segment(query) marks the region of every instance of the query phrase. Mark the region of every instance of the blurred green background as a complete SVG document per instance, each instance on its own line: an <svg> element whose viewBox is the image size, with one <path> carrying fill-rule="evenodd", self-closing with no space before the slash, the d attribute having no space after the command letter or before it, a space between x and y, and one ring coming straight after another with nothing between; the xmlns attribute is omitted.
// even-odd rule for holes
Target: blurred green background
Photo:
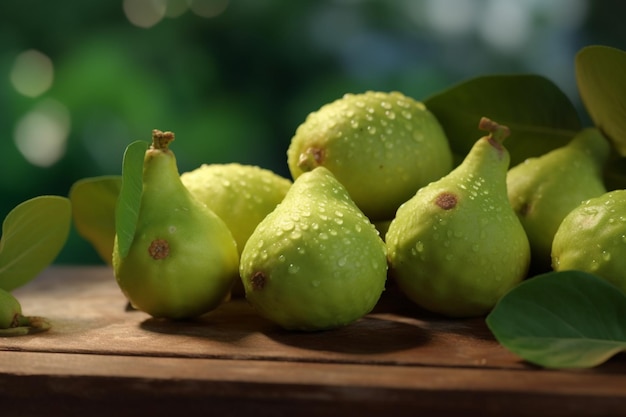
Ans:
<svg viewBox="0 0 626 417"><path fill-rule="evenodd" d="M580 109L573 64L575 53L585 45L600 44L626 49L626 31L622 29L626 3L615 0L336 0L332 1L242 0L69 0L61 1L1 0L0 13L0 215L4 217L17 203L42 194L66 195L74 181L86 177L121 173L121 159L126 145L137 139L149 140L152 128L175 131L178 139L173 146L181 172L193 169L203 163L234 162L258 165L289 177L285 154L294 131L308 113L348 92L371 90L398 90L419 100L474 76L501 73L536 73L552 79ZM74 232L56 263L101 263L93 249Z"/></svg>

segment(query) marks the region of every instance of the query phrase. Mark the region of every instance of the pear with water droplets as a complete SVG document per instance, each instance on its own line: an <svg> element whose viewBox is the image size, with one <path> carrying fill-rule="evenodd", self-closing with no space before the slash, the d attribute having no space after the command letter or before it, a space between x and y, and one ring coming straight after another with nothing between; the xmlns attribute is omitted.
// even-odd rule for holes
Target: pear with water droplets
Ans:
<svg viewBox="0 0 626 417"><path fill-rule="evenodd" d="M295 132L287 152L288 167L294 179L318 166L323 166L330 170L345 187L356 204L372 221L385 221L391 219L400 205L409 198L421 187L448 173L452 168L453 159L448 140L439 122L423 103L397 92L368 91L361 94L347 94L311 113Z"/></svg>
<svg viewBox="0 0 626 417"><path fill-rule="evenodd" d="M127 254L121 253L118 234L115 239L112 262L117 283L134 307L158 318L181 319L197 317L212 310L224 301L238 276L238 252L234 238L224 222L213 212L194 198L181 182L174 154L168 145L174 138L173 133L154 130L152 146L145 152L142 179L143 187L136 228Z"/></svg>
<svg viewBox="0 0 626 417"><path fill-rule="evenodd" d="M538 157L530 158L518 165L509 169L507 176L507 185L509 199L527 234L531 248L531 262L536 273L550 270L552 242L557 229L565 216L583 201L603 194L607 191L603 181L603 168L608 159L611 145L597 128L587 128L578 133L568 144Z"/></svg>
<svg viewBox="0 0 626 417"><path fill-rule="evenodd" d="M239 252L241 252L247 240L261 220L275 208L282 200L291 186L291 181L271 171L258 166L235 163L226 164L204 164L194 170L181 174L181 180L191 194L217 214L226 224L236 240Z"/></svg>
<svg viewBox="0 0 626 417"><path fill-rule="evenodd" d="M480 316L488 313L503 295L525 278L529 266L530 252L528 239L520 222L508 201L506 185L506 175L511 158L502 143L509 129L483 117L478 127L491 133L476 142L461 164L445 177L422 188L409 200L400 207L386 234L390 274L407 297L427 310L452 317L465 317Z"/></svg>
<svg viewBox="0 0 626 417"><path fill-rule="evenodd" d="M555 271L574 270L579 270L592 273L606 280L626 292L626 190L621 189L607 192L597 197L586 200L574 209L563 219L554 237L552 249L552 266Z"/></svg>
<svg viewBox="0 0 626 417"><path fill-rule="evenodd" d="M387 266L385 246L374 226L353 202L345 189L326 167L318 167L298 177L294 182L284 199L257 227L248 240L241 255L240 274L247 299L261 315L287 329L310 331L336 328L353 322L371 311L385 288Z"/></svg>

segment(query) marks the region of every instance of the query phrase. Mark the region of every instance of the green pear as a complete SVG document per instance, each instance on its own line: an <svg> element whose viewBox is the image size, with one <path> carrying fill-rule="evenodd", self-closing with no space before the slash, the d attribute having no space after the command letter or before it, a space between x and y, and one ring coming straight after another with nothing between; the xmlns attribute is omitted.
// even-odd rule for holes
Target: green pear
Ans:
<svg viewBox="0 0 626 417"><path fill-rule="evenodd" d="M226 224L236 240L239 252L243 250L245 243L256 227L284 198L291 185L291 181L269 170L257 166L234 163L226 164L204 164L194 170L181 174L181 180L191 194L217 214Z"/></svg>
<svg viewBox="0 0 626 417"><path fill-rule="evenodd" d="M507 176L507 185L509 199L527 234L531 248L531 261L536 273L545 272L550 269L552 242L557 229L564 217L584 200L602 195L607 191L603 181L603 168L609 157L610 145L599 130L595 128L587 128L578 133L567 145L535 158L530 158L518 165L509 169Z"/></svg>
<svg viewBox="0 0 626 417"><path fill-rule="evenodd" d="M45 318L37 316L23 316L20 302L8 291L0 288L0 337L6 337L26 335L41 332L50 329L51 323Z"/></svg>
<svg viewBox="0 0 626 417"><path fill-rule="evenodd" d="M169 143L175 138L171 132L162 132L154 130L152 146L146 151L143 169L143 188L135 233L127 255L121 255L116 234L112 262L118 285L134 307L158 318L180 319L196 317L214 309L226 298L238 274L239 257L235 240L225 223L213 212L194 198L181 182L174 153L169 148Z"/></svg>
<svg viewBox="0 0 626 417"><path fill-rule="evenodd" d="M605 279L622 290L626 292L626 190L621 189L607 192L597 197L586 200L570 212L560 224L554 237L552 249L552 266L555 271L579 270L591 273Z"/></svg>
<svg viewBox="0 0 626 417"><path fill-rule="evenodd" d="M393 217L398 207L421 187L446 174L452 169L453 159L448 140L439 122L423 103L397 92L368 91L361 94L347 94L311 113L298 127L287 151L288 166L294 179L318 166L325 166L343 184L358 207L373 221L388 220Z"/></svg>
<svg viewBox="0 0 626 417"><path fill-rule="evenodd" d="M296 178L284 199L257 227L248 240L241 254L240 273L247 299L261 315L286 329L308 331L330 329L349 324L370 312L378 301L385 287L387 266L385 246L374 226L351 199L343 186L326 167L318 167Z"/></svg>
<svg viewBox="0 0 626 417"><path fill-rule="evenodd" d="M0 330L12 328L20 326L23 320L21 304L19 302L10 292L0 288Z"/></svg>
<svg viewBox="0 0 626 417"><path fill-rule="evenodd" d="M387 231L386 239L391 276L395 279L400 289L415 303L430 311L452 317L467 317L484 315L490 311L501 296L525 278L529 266L530 254L529 242L522 226L507 199L506 176L511 157L502 143L509 132L507 128L483 117L478 127L491 133L476 142L461 164L446 176L422 188L399 208Z"/></svg>

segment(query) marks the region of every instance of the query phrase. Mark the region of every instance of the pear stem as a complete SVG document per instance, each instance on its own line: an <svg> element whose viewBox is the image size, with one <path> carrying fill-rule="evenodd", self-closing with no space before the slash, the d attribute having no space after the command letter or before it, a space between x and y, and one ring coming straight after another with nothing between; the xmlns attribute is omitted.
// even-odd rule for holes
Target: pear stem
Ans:
<svg viewBox="0 0 626 417"><path fill-rule="evenodd" d="M154 149L166 151L168 150L169 143L175 139L174 133L169 131L163 132L159 130L155 129L152 132L152 143L151 148Z"/></svg>
<svg viewBox="0 0 626 417"><path fill-rule="evenodd" d="M481 117L479 124L478 129L486 131L490 133L489 137L490 141L500 144L510 135L510 130L507 126L499 124L486 117Z"/></svg>
<svg viewBox="0 0 626 417"><path fill-rule="evenodd" d="M304 171L309 171L313 170L317 166L321 165L324 160L324 150L316 147L308 147L305 151L301 153L298 162L298 167Z"/></svg>

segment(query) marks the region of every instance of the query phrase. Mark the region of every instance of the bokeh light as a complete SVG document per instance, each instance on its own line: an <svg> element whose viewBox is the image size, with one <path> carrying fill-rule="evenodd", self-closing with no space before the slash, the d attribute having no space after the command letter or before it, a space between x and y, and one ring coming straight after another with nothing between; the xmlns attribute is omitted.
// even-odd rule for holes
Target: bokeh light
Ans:
<svg viewBox="0 0 626 417"><path fill-rule="evenodd" d="M512 0L489 0L484 11L484 15L480 20L478 27L480 34L487 44L502 52L512 54L518 53L529 38L532 30L531 14L532 10L528 3L522 1Z"/></svg>
<svg viewBox="0 0 626 417"><path fill-rule="evenodd" d="M167 0L123 0L123 10L128 20L134 25L143 28L148 28L153 26L160 22L165 16L167 8Z"/></svg>
<svg viewBox="0 0 626 417"><path fill-rule="evenodd" d="M70 114L68 109L58 101L51 99L45 99L39 103L30 111L18 120L14 134L14 141L21 154L32 164L39 167L48 167L59 161L65 153L70 126Z"/></svg>
<svg viewBox="0 0 626 417"><path fill-rule="evenodd" d="M46 92L52 85L54 77L54 70L52 60L45 54L37 50L29 49L19 54L16 58L11 69L10 76L10 81L13 86L20 94L30 97L36 97Z"/></svg>
<svg viewBox="0 0 626 417"><path fill-rule="evenodd" d="M478 12L475 0L426 0L424 10L414 7L408 10L413 14L417 14L412 17L418 21L424 19L427 24L435 31L445 36L461 36L473 32L476 26ZM454 13L449 12L454 9Z"/></svg>

